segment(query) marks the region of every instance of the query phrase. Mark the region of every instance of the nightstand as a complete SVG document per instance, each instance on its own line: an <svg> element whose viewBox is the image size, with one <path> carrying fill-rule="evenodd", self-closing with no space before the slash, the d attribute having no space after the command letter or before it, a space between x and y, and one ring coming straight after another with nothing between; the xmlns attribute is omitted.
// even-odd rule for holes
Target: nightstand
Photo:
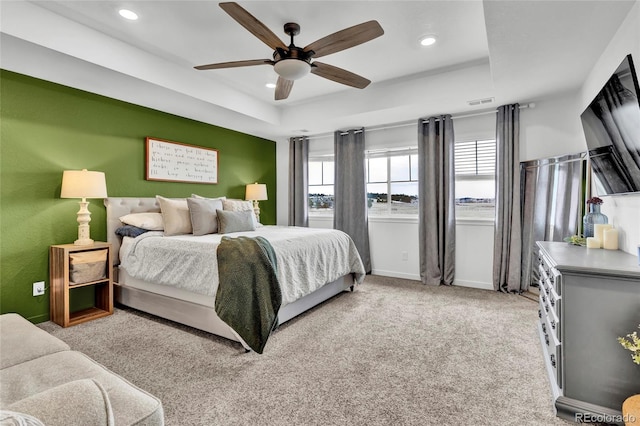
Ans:
<svg viewBox="0 0 640 426"><path fill-rule="evenodd" d="M71 244L55 245L50 246L50 308L52 321L64 327L74 325L113 314L113 308L112 252L111 244L102 242L94 242L94 244L83 246ZM94 287L95 294L93 306L82 310L71 312L71 302L74 290L88 286ZM95 260L104 258L104 271Z"/></svg>

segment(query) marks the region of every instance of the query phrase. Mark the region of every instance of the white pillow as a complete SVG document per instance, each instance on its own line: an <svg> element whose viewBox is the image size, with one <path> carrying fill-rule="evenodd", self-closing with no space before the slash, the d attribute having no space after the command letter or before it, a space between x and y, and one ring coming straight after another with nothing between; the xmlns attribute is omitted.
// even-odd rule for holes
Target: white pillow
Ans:
<svg viewBox="0 0 640 426"><path fill-rule="evenodd" d="M135 226L139 228L155 231L160 231L164 229L164 226L162 214L158 212L148 212L144 213L134 213L128 214L119 218L120 221L125 224Z"/></svg>
<svg viewBox="0 0 640 426"><path fill-rule="evenodd" d="M195 194L193 194L192 193L191 198L205 199L212 200L225 200L226 198L226 196L210 198L211 197L206 197Z"/></svg>
<svg viewBox="0 0 640 426"><path fill-rule="evenodd" d="M221 202L223 202L223 210L230 211L244 211L248 210L253 211L253 205L252 201L248 201L235 199L225 199Z"/></svg>
<svg viewBox="0 0 640 426"><path fill-rule="evenodd" d="M192 227L188 205L186 199L170 199L160 196L155 196L160 205L164 226L164 235L167 236L187 234L192 234Z"/></svg>
<svg viewBox="0 0 640 426"><path fill-rule="evenodd" d="M223 210L228 211L236 211L234 212L243 211L249 211L254 212L252 216L255 229L262 226L261 225L256 218L255 214L252 201L248 201L235 199L222 199L223 206Z"/></svg>

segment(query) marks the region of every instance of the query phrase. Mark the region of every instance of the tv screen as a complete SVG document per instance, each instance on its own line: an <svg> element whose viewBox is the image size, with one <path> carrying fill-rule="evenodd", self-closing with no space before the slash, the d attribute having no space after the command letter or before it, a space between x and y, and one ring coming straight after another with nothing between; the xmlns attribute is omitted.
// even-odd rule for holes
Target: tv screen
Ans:
<svg viewBox="0 0 640 426"><path fill-rule="evenodd" d="M591 103L581 115L582 124L586 139L593 175L593 182L597 195L605 195L635 192L640 192L640 90L631 55L627 55L620 65Z"/></svg>

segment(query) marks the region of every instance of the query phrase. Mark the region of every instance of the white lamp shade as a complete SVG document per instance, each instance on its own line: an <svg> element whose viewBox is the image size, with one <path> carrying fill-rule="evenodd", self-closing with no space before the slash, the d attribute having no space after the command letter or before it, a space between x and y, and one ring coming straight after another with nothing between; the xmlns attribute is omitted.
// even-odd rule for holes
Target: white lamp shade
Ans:
<svg viewBox="0 0 640 426"><path fill-rule="evenodd" d="M254 200L258 201L263 200L267 200L267 191L266 184L261 184L255 183L246 185L246 189L245 200Z"/></svg>
<svg viewBox="0 0 640 426"><path fill-rule="evenodd" d="M274 68L277 74L283 78L289 80L296 80L301 78L305 76L310 73L311 68L310 64L302 60L298 59L284 59L275 63Z"/></svg>
<svg viewBox="0 0 640 426"><path fill-rule="evenodd" d="M61 198L103 198L107 197L107 193L105 175L103 172L91 171L84 169L81 171L64 171L63 174L61 190Z"/></svg>

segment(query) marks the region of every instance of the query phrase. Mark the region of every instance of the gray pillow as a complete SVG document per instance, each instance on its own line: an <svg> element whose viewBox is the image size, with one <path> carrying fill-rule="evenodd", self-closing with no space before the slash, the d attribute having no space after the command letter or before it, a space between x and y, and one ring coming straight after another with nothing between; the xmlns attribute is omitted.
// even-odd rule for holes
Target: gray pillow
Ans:
<svg viewBox="0 0 640 426"><path fill-rule="evenodd" d="M255 231L255 224L253 220L254 212L252 211L231 211L217 210L218 228L218 232L222 234L247 231Z"/></svg>
<svg viewBox="0 0 640 426"><path fill-rule="evenodd" d="M222 201L218 200L201 198L187 198L187 202L193 231L193 235L197 236L216 233L218 229L216 210L221 210L223 207Z"/></svg>

